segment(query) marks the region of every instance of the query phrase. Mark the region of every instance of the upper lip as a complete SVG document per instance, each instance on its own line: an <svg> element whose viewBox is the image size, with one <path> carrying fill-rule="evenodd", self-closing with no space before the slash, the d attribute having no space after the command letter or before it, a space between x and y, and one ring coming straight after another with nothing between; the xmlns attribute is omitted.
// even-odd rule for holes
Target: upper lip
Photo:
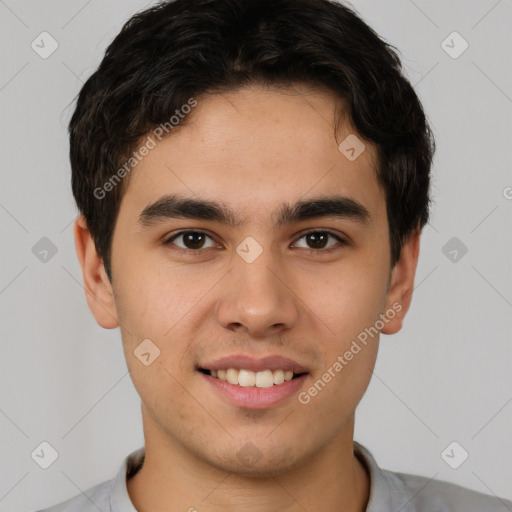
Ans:
<svg viewBox="0 0 512 512"><path fill-rule="evenodd" d="M297 362L286 357L276 355L259 358L254 358L243 354L235 355L223 357L214 361L203 363L199 368L210 370L226 370L230 368L239 369L245 369L257 372L267 370L277 370L292 371L297 374L302 373L308 373L308 370Z"/></svg>

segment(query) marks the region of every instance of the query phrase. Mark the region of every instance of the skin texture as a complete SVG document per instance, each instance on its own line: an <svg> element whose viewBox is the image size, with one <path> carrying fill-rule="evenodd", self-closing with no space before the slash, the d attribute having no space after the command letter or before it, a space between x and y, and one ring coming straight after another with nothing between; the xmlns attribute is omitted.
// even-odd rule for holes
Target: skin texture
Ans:
<svg viewBox="0 0 512 512"><path fill-rule="evenodd" d="M75 222L75 239L89 306L99 324L107 329L120 327L128 368L141 400L146 449L145 466L127 483L130 497L138 510L255 511L343 510L348 512L365 511L369 490L369 476L353 454L354 412L369 383L377 355L377 335L306 405L299 403L296 394L273 408L255 411L235 407L215 393L195 368L202 362L241 352L257 358L277 353L295 360L310 370L302 391L308 389L346 351L359 333L373 324L396 303L402 310L381 329L385 335L399 331L410 303L419 248L419 230L406 241L399 262L391 270L389 236L384 193L376 180L376 151L370 143L356 161L349 161L339 150L334 135L334 111L344 106L332 92L297 84L283 88L246 87L233 92L198 97L198 104L183 126L157 145L132 172L115 227L112 248L113 286L108 280L83 217ZM244 226L233 229L218 222L173 218L143 230L137 220L143 208L167 193L179 193L191 197L221 201L247 219ZM312 219L274 228L271 216L282 203L335 193L357 200L370 211L369 224L347 218ZM166 238L182 229L198 229L207 233L201 255L183 253L187 241L182 236L165 245ZM350 242L343 246L333 237L324 244L339 249L325 255L301 232L313 229L328 230ZM132 352L147 337L159 347L161 354L149 367L142 364ZM264 250L251 265L236 253L236 247L250 235ZM250 441L262 455L255 464L244 464L236 454ZM346 121L338 129L338 143L354 131Z"/></svg>

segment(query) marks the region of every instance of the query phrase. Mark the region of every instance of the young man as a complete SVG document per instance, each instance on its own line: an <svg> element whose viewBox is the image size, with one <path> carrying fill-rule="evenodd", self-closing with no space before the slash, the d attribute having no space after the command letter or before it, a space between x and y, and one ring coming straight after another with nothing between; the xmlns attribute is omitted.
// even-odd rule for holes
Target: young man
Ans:
<svg viewBox="0 0 512 512"><path fill-rule="evenodd" d="M512 510L512 503L446 483L380 469L368 450L353 440L355 410L370 381L377 354L379 334L398 333L411 301L421 230L428 220L430 168L435 144L419 100L402 73L397 54L348 7L326 0L175 0L134 15L109 47L100 66L81 90L70 126L73 191L81 214L75 224L76 245L90 308L102 328L120 328L128 368L142 402L145 447L127 456L116 477L47 511L132 511L343 511L347 512L448 511L473 512Z"/></svg>

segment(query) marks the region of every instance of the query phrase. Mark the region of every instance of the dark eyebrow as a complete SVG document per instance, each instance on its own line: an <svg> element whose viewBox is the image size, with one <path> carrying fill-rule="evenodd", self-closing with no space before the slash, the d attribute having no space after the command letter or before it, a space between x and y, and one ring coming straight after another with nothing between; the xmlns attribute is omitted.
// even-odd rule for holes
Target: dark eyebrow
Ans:
<svg viewBox="0 0 512 512"><path fill-rule="evenodd" d="M218 222L236 228L246 224L245 220L223 203L214 201L196 199L175 194L163 196L155 202L145 207L139 217L139 223L144 227L148 227L172 218L185 218ZM371 221L370 213L362 204L348 197L328 195L307 200L300 200L293 204L282 204L273 217L275 227L315 218L330 217L347 218L367 224Z"/></svg>
<svg viewBox="0 0 512 512"><path fill-rule="evenodd" d="M286 204L282 205L276 214L274 222L276 226L294 223L299 221L317 218L328 217L348 218L365 224L369 224L371 220L370 214L366 207L360 203L350 198L341 196L324 196L306 200L300 200L292 205Z"/></svg>

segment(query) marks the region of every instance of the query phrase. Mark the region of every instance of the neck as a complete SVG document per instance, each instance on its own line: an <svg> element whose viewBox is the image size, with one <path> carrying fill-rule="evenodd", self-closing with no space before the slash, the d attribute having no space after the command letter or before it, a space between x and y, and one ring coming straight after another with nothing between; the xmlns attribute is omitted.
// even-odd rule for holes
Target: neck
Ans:
<svg viewBox="0 0 512 512"><path fill-rule="evenodd" d="M176 510L212 512L243 510L249 512L266 512L273 510L284 512L302 512L306 510L318 510L320 498L323 511L365 512L368 500L370 483L367 471L353 453L353 418L346 430L342 432L319 452L302 458L300 463L285 471L273 472L269 471L255 475L246 475L223 469L221 461L215 466L197 454L192 453L148 421L144 421L145 445L145 457L143 467L126 483L130 499L138 511Z"/></svg>

